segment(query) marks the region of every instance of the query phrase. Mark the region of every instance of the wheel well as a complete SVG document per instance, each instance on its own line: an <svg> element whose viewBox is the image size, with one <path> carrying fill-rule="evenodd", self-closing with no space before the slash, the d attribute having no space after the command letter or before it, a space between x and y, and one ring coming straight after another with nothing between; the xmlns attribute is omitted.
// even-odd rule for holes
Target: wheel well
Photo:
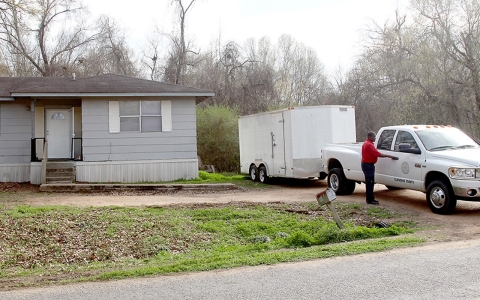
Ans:
<svg viewBox="0 0 480 300"><path fill-rule="evenodd" d="M341 163L336 159L331 159L330 161L329 159L328 166L328 170L332 170L334 168L338 168L343 169L343 167Z"/></svg>
<svg viewBox="0 0 480 300"><path fill-rule="evenodd" d="M434 172L430 172L426 175L425 182L425 189L426 191L431 182L435 181L436 180L441 180L443 181L451 187L451 184L449 178L444 174L440 172L432 171Z"/></svg>

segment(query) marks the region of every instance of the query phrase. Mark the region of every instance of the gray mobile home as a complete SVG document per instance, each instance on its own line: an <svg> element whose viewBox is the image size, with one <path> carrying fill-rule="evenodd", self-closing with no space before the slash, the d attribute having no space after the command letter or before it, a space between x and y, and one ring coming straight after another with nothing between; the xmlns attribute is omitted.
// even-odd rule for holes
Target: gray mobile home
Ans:
<svg viewBox="0 0 480 300"><path fill-rule="evenodd" d="M42 161L73 161L75 166L75 181L80 182L120 182L124 183L170 181L181 178L189 179L198 177L198 167L196 133L196 105L215 94L211 91L110 74L84 78L50 77L26 78L6 77L0 78L0 182L30 182L34 184L42 184Z"/></svg>

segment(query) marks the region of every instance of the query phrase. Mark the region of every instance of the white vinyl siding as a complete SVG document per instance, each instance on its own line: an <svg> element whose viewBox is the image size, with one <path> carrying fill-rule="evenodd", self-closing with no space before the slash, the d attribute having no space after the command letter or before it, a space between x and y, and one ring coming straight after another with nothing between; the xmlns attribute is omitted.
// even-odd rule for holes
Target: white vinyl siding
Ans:
<svg viewBox="0 0 480 300"><path fill-rule="evenodd" d="M111 127L112 121L111 107L118 105L118 102L99 99L82 100L82 126L83 134L82 139L84 162L117 161L160 160L197 159L196 128L196 105L194 97L184 97L173 100L161 100L162 120L162 132L114 132ZM141 101L145 99L125 99ZM121 119L119 115L116 119ZM110 103L117 102L117 104Z"/></svg>
<svg viewBox="0 0 480 300"><path fill-rule="evenodd" d="M1 125L0 146L0 164L7 163L29 163L31 159L31 148L32 129L31 112L26 110L26 106L31 102L21 101L14 103L2 104L2 109L0 112Z"/></svg>

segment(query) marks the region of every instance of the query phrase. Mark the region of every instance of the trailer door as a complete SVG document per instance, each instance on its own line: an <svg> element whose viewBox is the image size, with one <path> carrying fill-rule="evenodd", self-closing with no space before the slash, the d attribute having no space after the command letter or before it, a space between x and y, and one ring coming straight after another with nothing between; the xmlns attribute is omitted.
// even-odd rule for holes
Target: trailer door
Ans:
<svg viewBox="0 0 480 300"><path fill-rule="evenodd" d="M283 113L276 113L272 115L272 124L271 140L272 146L272 159L273 165L269 175L282 177L286 176L285 150L284 133L284 120Z"/></svg>

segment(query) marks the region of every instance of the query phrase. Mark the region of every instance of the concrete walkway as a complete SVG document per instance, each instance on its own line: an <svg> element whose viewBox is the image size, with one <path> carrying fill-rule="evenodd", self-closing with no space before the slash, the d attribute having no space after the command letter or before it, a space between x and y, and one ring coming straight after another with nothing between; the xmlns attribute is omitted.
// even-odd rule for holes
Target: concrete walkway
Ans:
<svg viewBox="0 0 480 300"><path fill-rule="evenodd" d="M126 191L124 190L133 191L165 191L180 190L199 191L212 190L221 191L239 189L236 185L230 183L208 184L79 184L73 183L71 184L42 184L40 187L40 191L45 192L89 192L110 191L119 190Z"/></svg>

